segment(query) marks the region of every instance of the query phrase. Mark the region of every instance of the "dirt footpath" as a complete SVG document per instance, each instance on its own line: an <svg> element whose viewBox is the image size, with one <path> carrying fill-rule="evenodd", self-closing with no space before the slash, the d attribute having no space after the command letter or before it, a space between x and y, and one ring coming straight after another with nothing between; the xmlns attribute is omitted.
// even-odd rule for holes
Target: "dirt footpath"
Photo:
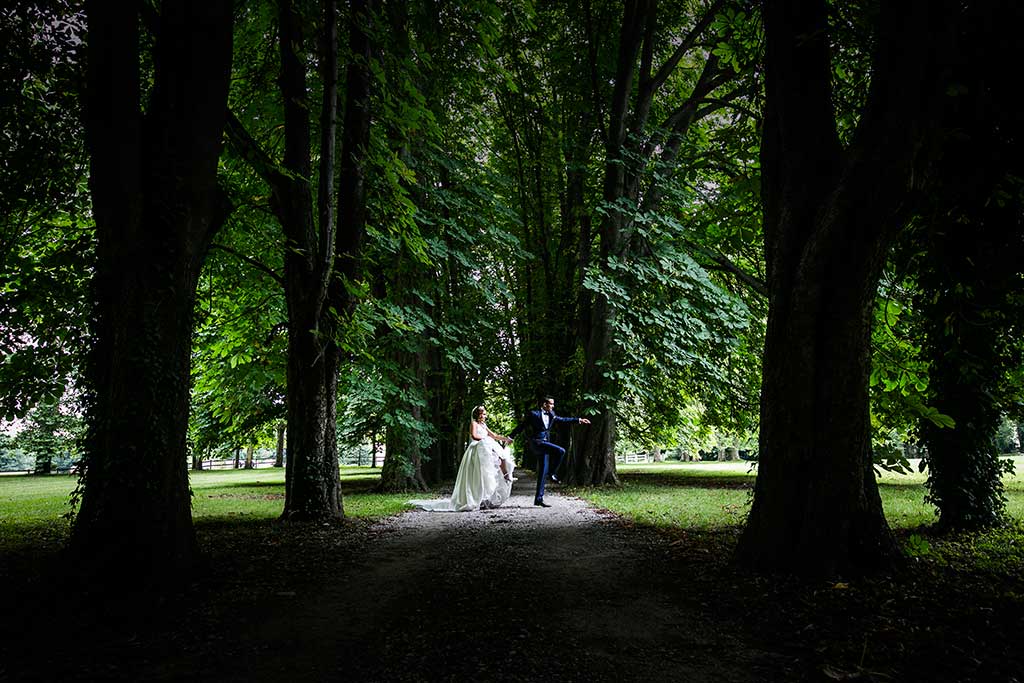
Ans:
<svg viewBox="0 0 1024 683"><path fill-rule="evenodd" d="M269 526L262 537L249 530L231 532L239 538L211 531L207 543L215 543L213 575L183 601L191 604L177 617L144 625L109 614L83 618L77 649L63 649L63 659L23 650L34 661L7 670L9 680L103 680L372 681L754 681L775 680L794 663L756 650L690 588L714 577L679 576L668 542L652 532L631 528L575 499L548 492L549 509L532 506L534 481L524 476L516 485L511 500L500 509L469 513L410 512L366 527L357 534L326 528L319 539ZM288 546L295 537L307 538L302 546Z"/></svg>
<svg viewBox="0 0 1024 683"><path fill-rule="evenodd" d="M1024 657L1020 642L1022 581L1014 567L956 569L937 558L907 562L891 572L839 580L753 575L731 565L738 530L674 530L664 535L589 508L583 502L551 491L546 509L532 506L533 481L522 479L508 504L497 510L468 513L409 512L384 521L319 524L245 519L200 521L195 528L209 564L173 595L127 595L123 586L76 589L74 567L59 560L57 536L0 559L0 681L674 681L936 681L1021 683Z"/></svg>
<svg viewBox="0 0 1024 683"><path fill-rule="evenodd" d="M534 480L518 480L511 500L500 509L470 513L411 512L379 524L358 561L345 567L329 590L280 597L282 603L249 636L250 652L220 670L215 677L242 680L354 680L379 681L472 680L526 681L545 680L612 681L635 680L728 681L765 681L764 657L740 647L716 619L698 604L688 604L666 578L667 542L654 535L624 528L618 521L587 507L583 501L549 493L550 509L532 506Z"/></svg>

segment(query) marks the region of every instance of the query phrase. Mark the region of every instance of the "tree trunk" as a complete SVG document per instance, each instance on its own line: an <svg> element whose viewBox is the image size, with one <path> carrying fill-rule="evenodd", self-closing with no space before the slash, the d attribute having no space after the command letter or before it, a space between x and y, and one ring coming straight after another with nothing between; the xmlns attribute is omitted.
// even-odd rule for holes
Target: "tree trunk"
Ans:
<svg viewBox="0 0 1024 683"><path fill-rule="evenodd" d="M423 468L425 481L432 484L453 479L457 473L467 434L466 425L469 421L470 409L466 404L467 385L464 371L453 364L445 362L443 355L434 347L428 351L429 365L427 392L431 402L431 417L437 429L438 436L427 452L428 458Z"/></svg>
<svg viewBox="0 0 1024 683"><path fill-rule="evenodd" d="M665 458L660 446L654 446L652 453L653 461L656 462L664 462Z"/></svg>
<svg viewBox="0 0 1024 683"><path fill-rule="evenodd" d="M656 0L630 0L625 2L620 30L615 82L609 107L603 189L603 199L608 208L599 224L600 254L596 267L605 268L611 259L620 258L631 249L633 227L631 213L623 207L638 204L643 166L636 159L649 159L662 145L640 142L643 137L653 138L646 128L656 95L676 68L684 55L694 50L714 19L722 2L713 3L675 46L671 55L660 66L654 63L658 30L658 4ZM621 393L618 385L605 377L606 368L617 367L616 350L612 337L615 326L615 312L604 295L596 292L581 312L580 334L585 340L585 365L582 378L582 394L598 398L587 401L581 414L592 420L591 427L580 431L578 442L570 453L568 482L578 484L618 483L614 460L616 403ZM684 105L676 109L659 128L672 130L672 139L661 156L662 163L672 161L688 128L697 117L696 105L735 74L719 69L717 57L708 55L700 78ZM590 224L581 220L581 239L590 239ZM654 203L645 198L644 210L653 210Z"/></svg>
<svg viewBox="0 0 1024 683"><path fill-rule="evenodd" d="M412 490L421 491L427 488L423 473L423 451L420 435L409 428L399 425L387 427L386 435L386 454L381 473L380 490L384 492L394 492ZM425 394L425 353L398 353L396 360L402 367L410 367L414 370L415 382L420 386L409 390L414 394ZM411 421L419 423L425 422L422 407L415 403L408 403L398 409L403 410Z"/></svg>
<svg viewBox="0 0 1024 683"><path fill-rule="evenodd" d="M948 112L948 128L956 131L944 146L930 209L920 224L924 235L911 233L907 241L914 254L926 244L928 259L922 259L917 281L920 293L914 305L925 322L921 356L929 362L929 404L955 420L954 428L941 428L925 419L919 431L926 446L928 500L939 508L939 530L974 530L1002 523L1005 517L1004 464L995 438L1005 411L1019 404L1007 379L1019 368L1020 306L1010 303L1024 296L1020 255L1024 250L1024 234L1021 229L1022 202L1020 191L1007 191L1022 174L1024 143L1016 132L1024 122L1020 107L1012 105L1020 89L1014 72L1019 40L1016 30L1024 16L1018 2L971 3L962 23L966 28L961 45L970 57L957 63L962 94Z"/></svg>
<svg viewBox="0 0 1024 683"><path fill-rule="evenodd" d="M238 446L234 448L234 452L233 469L240 469L241 465L241 448L242 447Z"/></svg>
<svg viewBox="0 0 1024 683"><path fill-rule="evenodd" d="M290 313L288 366L286 496L283 517L295 519L335 519L343 516L335 426L336 410L337 347L310 332L315 326L305 327Z"/></svg>
<svg viewBox="0 0 1024 683"><path fill-rule="evenodd" d="M874 290L848 284L858 278L833 261L835 280L794 287L788 306L771 308L764 358L759 462L754 502L740 548L741 558L757 569L777 568L810 573L829 573L853 567L882 566L899 554L885 520L871 463L868 395L870 315ZM861 291L859 302L849 300L856 289ZM817 322L827 317L827 326Z"/></svg>
<svg viewBox="0 0 1024 683"><path fill-rule="evenodd" d="M244 466L244 469L254 469L254 452L255 448L253 445L249 445L246 449L246 454Z"/></svg>
<svg viewBox="0 0 1024 683"><path fill-rule="evenodd" d="M993 201L997 182L1015 170L1005 168L987 183L979 180L996 167L1000 153L991 142L983 145L983 121L973 127L969 153L956 155L956 144L947 145L947 158L956 159L952 187L944 187L943 199L956 198L952 203L941 203L929 229L929 258L917 280L921 290L918 305L926 322L922 356L929 361L929 403L956 422L953 428L943 428L923 419L919 431L926 446L928 500L939 510L939 530L975 530L1000 524L1005 517L1004 466L995 438L1009 401L1001 386L1016 366L1014 346L1020 342L1013 329L1018 322L1018 310L1006 303L1024 290L1016 262L1024 244L1020 230L1021 203L1013 200ZM1003 155L1010 145L1000 139ZM1007 154L1019 165L1019 154ZM965 219L972 228L964 230Z"/></svg>
<svg viewBox="0 0 1024 683"><path fill-rule="evenodd" d="M321 122L320 191L316 205L313 198L312 142L303 20L293 3L286 0L279 4L280 89L284 102L284 172L273 185L272 204L286 235L285 270L285 293L288 309L288 343L286 409L288 454L284 517L302 519L332 519L342 517L336 443L333 437L336 396L336 351L333 322L324 315L327 286L333 266L335 230L333 203L334 146L336 118L337 53L335 4L326 1L322 28L324 35L318 54L322 67L324 82Z"/></svg>
<svg viewBox="0 0 1024 683"><path fill-rule="evenodd" d="M285 442L285 424L277 424L276 429L277 438L276 447L275 462L274 467L280 468L284 466Z"/></svg>
<svg viewBox="0 0 1024 683"><path fill-rule="evenodd" d="M35 457L34 474L43 474L47 475L52 473L52 463L53 457L52 452L48 451Z"/></svg>
<svg viewBox="0 0 1024 683"><path fill-rule="evenodd" d="M88 4L88 136L92 163L90 176L97 241L93 342L88 369L89 388L82 497L71 540L71 550L78 558L75 570L91 578L121 579L131 583L176 581L187 575L197 556L186 467L192 315L197 279L212 235L226 217L216 179L231 63L232 5L222 0L164 3L155 42L154 78L145 115L141 112L139 8L96 0Z"/></svg>
<svg viewBox="0 0 1024 683"><path fill-rule="evenodd" d="M343 516L336 434L336 394L341 355L336 339L340 321L350 315L354 303L344 285L357 275L365 218L364 160L367 154L369 128L370 44L364 24L368 19L371 3L364 0L353 2L348 32L353 56L347 71L345 126L342 138L338 194L339 220L335 220L335 145L337 106L337 2L326 0L320 56L323 91L320 126L319 181L315 220L313 214L311 147L309 112L304 103L308 95L302 49L301 20L291 2L282 2L280 13L282 69L281 87L285 102L285 167L291 174L275 175L273 185L278 215L289 241L285 262L285 286L289 310L289 344L287 410L288 454L284 518L335 519Z"/></svg>
<svg viewBox="0 0 1024 683"><path fill-rule="evenodd" d="M939 90L933 70L934 27L927 2L884 4L868 103L850 150L841 149L831 106L829 53L825 1L807 0L791 3L765 3L767 102L762 148L762 188L769 297L769 311L763 362L758 474L753 505L737 551L741 563L755 570L782 570L817 576L887 566L900 555L885 519L872 467L868 399L872 309L878 278L890 240L907 215L901 210L915 170L913 164L928 129L930 109Z"/></svg>
<svg viewBox="0 0 1024 683"><path fill-rule="evenodd" d="M588 403L580 415L591 419L591 424L573 430L576 436L569 450L567 468L567 481L574 484L589 485L618 484L618 480L614 456L616 419L613 403ZM609 358L609 350L612 314L605 298L598 294L594 299L590 320L593 324L588 343L582 384L588 393L601 396L608 391L608 384L600 363Z"/></svg>
<svg viewBox="0 0 1024 683"><path fill-rule="evenodd" d="M379 490L383 492L422 491L426 490L427 486L422 474L422 458L420 448L414 435L400 426L389 426L386 431L386 453L382 466ZM411 413L414 419L419 418L420 408L414 408Z"/></svg>

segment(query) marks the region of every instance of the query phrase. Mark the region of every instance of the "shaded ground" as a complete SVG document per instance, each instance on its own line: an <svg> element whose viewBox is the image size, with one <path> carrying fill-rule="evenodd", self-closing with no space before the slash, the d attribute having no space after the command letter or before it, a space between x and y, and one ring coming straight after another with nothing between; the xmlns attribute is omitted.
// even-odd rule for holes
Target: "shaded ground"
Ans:
<svg viewBox="0 0 1024 683"><path fill-rule="evenodd" d="M379 523L318 526L271 523L199 526L201 539L211 555L211 569L186 593L161 602L81 601L67 597L54 582L27 573L35 557L8 564L10 597L0 627L0 680L101 680L392 681L448 680L693 681L890 680L1015 681L1023 670L1020 584L909 567L900 575L846 583L803 583L743 576L728 566L734 533L665 535L634 527L571 498L549 494L549 510L532 506L533 482L523 478L505 508L477 513L410 513Z"/></svg>

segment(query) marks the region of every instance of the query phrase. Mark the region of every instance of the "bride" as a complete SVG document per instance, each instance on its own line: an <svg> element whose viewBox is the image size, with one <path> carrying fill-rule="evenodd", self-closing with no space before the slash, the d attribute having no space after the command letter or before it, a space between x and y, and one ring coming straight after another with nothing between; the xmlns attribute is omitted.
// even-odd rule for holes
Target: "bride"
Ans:
<svg viewBox="0 0 1024 683"><path fill-rule="evenodd" d="M449 499L431 500L413 500L408 503L429 511L467 511L497 507L510 498L512 485L515 480L512 475L515 465L510 450L501 445L511 443L512 439L492 432L486 425L487 412L484 406L478 406L473 410L470 433L470 443L463 455L452 495Z"/></svg>

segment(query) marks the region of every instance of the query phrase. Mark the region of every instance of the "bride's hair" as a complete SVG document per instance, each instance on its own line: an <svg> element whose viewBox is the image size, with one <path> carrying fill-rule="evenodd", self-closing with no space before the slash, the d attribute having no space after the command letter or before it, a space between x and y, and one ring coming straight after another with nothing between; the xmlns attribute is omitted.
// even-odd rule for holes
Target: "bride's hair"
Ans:
<svg viewBox="0 0 1024 683"><path fill-rule="evenodd" d="M472 418L474 421L478 421L481 414L485 409L484 405L479 405L474 408L472 412Z"/></svg>

